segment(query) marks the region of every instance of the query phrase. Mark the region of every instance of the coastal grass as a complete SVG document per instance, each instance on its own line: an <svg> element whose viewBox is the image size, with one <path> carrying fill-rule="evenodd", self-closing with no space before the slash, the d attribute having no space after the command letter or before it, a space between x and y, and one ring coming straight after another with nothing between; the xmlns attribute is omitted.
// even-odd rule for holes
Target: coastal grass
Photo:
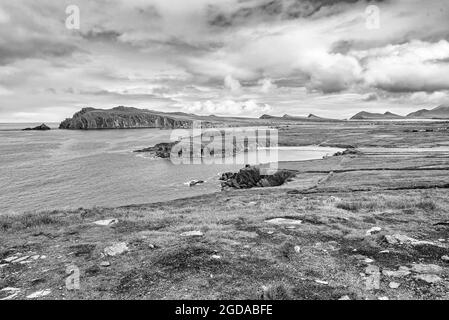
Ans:
<svg viewBox="0 0 449 320"><path fill-rule="evenodd" d="M448 298L444 285L438 285L426 294L421 291L422 284L405 281L403 287L394 291L388 287L388 277L382 280L381 290L377 292L366 290L364 280L360 276L364 271L363 257L374 259L381 268L390 269L420 261L445 266L440 259L441 251L421 252L413 248L396 246L389 257L378 253L391 247L383 241L383 235L400 233L423 240L435 241L448 235L446 228L435 229L434 222L445 221L449 203L443 190L387 192L362 192L357 203L361 208L357 211L341 208L341 203L354 203L353 194L338 194L290 195L286 190L273 188L269 190L234 191L162 203L116 208L79 209L68 212L46 212L37 214L35 219L23 216L2 216L1 221L9 225L0 235L0 253L3 258L17 253L46 255L47 259L28 265L9 264L3 267L0 283L0 287L11 286L22 288L27 293L47 288L52 290L51 298L88 299L92 298L143 299L337 299L345 295L355 299L371 299L383 295L411 298ZM67 265L77 265L81 271L81 289L73 291L64 289ZM114 257L104 257L103 248L118 242L126 242L131 251ZM302 220L300 225L293 227L268 223L271 218L282 218ZM117 218L119 223L109 227L96 226L93 222L105 218ZM205 235L198 237L184 237L182 232L199 230ZM379 234L367 236L366 231L374 226L383 228ZM412 215L403 211L409 208L417 208ZM106 268L99 265L108 260L112 266ZM425 211L432 196L432 211ZM329 202L333 195L342 201ZM39 225L29 228L32 221ZM375 215L372 210L384 212ZM21 277L13 276L17 271Z"/></svg>

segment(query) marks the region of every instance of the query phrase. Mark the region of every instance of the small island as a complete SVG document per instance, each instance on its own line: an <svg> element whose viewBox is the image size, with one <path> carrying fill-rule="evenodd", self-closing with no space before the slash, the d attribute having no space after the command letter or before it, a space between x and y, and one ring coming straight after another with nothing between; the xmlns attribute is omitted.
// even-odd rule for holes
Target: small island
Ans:
<svg viewBox="0 0 449 320"><path fill-rule="evenodd" d="M41 124L41 125L31 128L31 127L23 129L21 130L24 131L44 131L51 130L51 128L44 124Z"/></svg>

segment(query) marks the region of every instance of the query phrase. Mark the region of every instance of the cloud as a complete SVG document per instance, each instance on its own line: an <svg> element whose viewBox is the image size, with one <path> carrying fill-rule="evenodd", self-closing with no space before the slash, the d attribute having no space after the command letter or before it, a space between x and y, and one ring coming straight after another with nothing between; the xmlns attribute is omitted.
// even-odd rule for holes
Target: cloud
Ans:
<svg viewBox="0 0 449 320"><path fill-rule="evenodd" d="M237 94L241 92L241 86L240 82L232 77L232 76L229 75L225 77L224 82L225 87L231 91L231 93Z"/></svg>
<svg viewBox="0 0 449 320"><path fill-rule="evenodd" d="M43 121L49 116L62 119L73 113L81 106L108 107L120 104L175 111L187 108L203 113L216 113L240 115L256 115L261 113L294 114L321 113L325 116L346 116L367 104L374 109L387 105L400 109L419 104L439 103L449 88L449 5L446 0L434 0L431 7L417 0L372 1L358 0L223 0L218 2L213 0L159 0L77 1L81 14L81 30L66 30L65 25L65 8L71 1L42 0L37 3L25 0L0 3L0 92L2 99L0 114L2 121L17 120L20 115L36 114L36 120ZM366 29L365 10L369 3L380 7L380 30Z"/></svg>
<svg viewBox="0 0 449 320"><path fill-rule="evenodd" d="M254 100L240 101L227 100L223 101L212 101L208 100L203 102L196 102L183 108L188 112L195 113L206 115L214 114L215 115L234 115L255 116L259 116L264 113L270 112L272 109L270 105L255 102Z"/></svg>
<svg viewBox="0 0 449 320"><path fill-rule="evenodd" d="M420 41L413 41L409 43L398 45L390 45L385 47L353 52L351 53L360 60L364 65L365 71L363 75L366 85L393 92L402 92L425 91L430 92L449 89L449 63L443 60L449 58L449 42L444 40L435 43L431 43Z"/></svg>

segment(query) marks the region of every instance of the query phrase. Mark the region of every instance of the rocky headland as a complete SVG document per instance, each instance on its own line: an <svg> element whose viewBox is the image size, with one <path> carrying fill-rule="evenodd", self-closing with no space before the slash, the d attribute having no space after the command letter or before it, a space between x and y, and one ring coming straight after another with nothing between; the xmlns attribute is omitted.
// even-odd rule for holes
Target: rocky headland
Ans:
<svg viewBox="0 0 449 320"><path fill-rule="evenodd" d="M199 117L183 113L167 113L135 108L119 106L111 109L106 109L84 108L80 111L74 114L72 118L68 118L62 122L59 127L61 129L81 129L85 130L92 129L118 129L141 128L160 128L164 129L187 128L191 128L194 120L203 120ZM202 125L209 127L219 125L212 122L203 121Z"/></svg>

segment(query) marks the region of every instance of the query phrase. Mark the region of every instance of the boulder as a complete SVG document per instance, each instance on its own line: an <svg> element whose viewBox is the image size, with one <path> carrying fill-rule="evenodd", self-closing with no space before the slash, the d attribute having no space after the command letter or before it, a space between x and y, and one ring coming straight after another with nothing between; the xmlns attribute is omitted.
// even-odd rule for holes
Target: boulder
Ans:
<svg viewBox="0 0 449 320"><path fill-rule="evenodd" d="M417 273L428 274L440 274L443 272L443 268L437 265L431 264L414 264L413 266L412 264L411 270Z"/></svg>
<svg viewBox="0 0 449 320"><path fill-rule="evenodd" d="M130 250L128 248L126 243L122 242L118 242L120 243L116 243L110 246L105 248L104 251L105 255L110 256L114 256L122 254Z"/></svg>
<svg viewBox="0 0 449 320"><path fill-rule="evenodd" d="M431 274L419 274L414 276L414 278L418 280L421 280L430 284L432 284L437 283L442 281L442 280L439 276Z"/></svg>

